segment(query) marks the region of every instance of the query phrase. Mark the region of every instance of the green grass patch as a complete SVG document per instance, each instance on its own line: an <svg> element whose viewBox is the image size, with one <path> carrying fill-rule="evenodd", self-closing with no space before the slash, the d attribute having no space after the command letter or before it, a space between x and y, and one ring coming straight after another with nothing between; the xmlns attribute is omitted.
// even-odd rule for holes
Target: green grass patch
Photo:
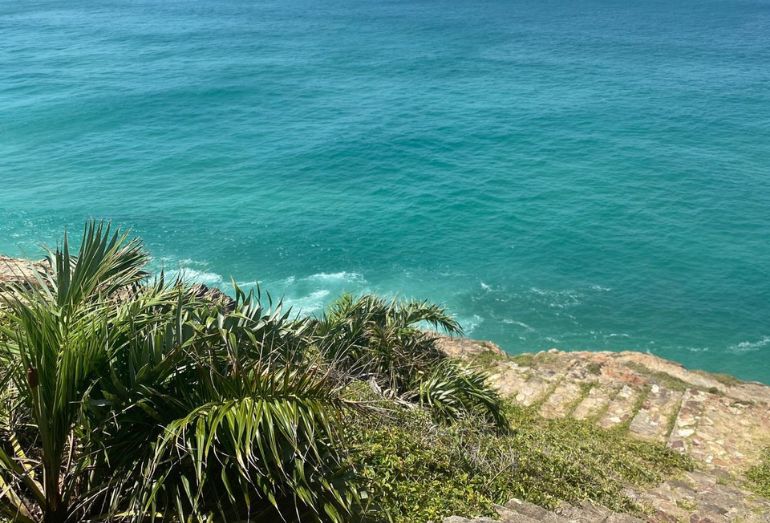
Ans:
<svg viewBox="0 0 770 523"><path fill-rule="evenodd" d="M704 375L715 379L722 384L729 387L735 386L744 383L743 381L734 376L728 374L720 373L700 372Z"/></svg>
<svg viewBox="0 0 770 523"><path fill-rule="evenodd" d="M580 403L581 403L589 396L590 392L596 384L593 382L588 382L586 383L580 383L580 393L576 399L568 406L567 411L567 417L571 417L573 413Z"/></svg>
<svg viewBox="0 0 770 523"><path fill-rule="evenodd" d="M760 463L750 468L746 475L748 482L748 484L752 491L766 498L770 498L770 448L764 449Z"/></svg>
<svg viewBox="0 0 770 523"><path fill-rule="evenodd" d="M470 357L469 361L476 366L487 371L494 370L500 363L511 362L523 367L534 367L538 365L547 364L554 360L554 354L546 352L511 354L502 354L492 351L484 351ZM598 366L596 374L600 373L601 365Z"/></svg>
<svg viewBox="0 0 770 523"><path fill-rule="evenodd" d="M495 369L501 362L511 361L511 357L505 354L501 354L491 350L487 350L471 356L469 360L472 364L481 369L489 371Z"/></svg>
<svg viewBox="0 0 770 523"><path fill-rule="evenodd" d="M493 503L504 503L515 496L551 509L563 501L576 504L589 499L617 511L641 514L644 510L623 494L623 487L657 484L667 477L692 468L692 460L661 445L635 440L616 430L605 430L589 423L570 419L546 420L530 409L507 404L506 413L514 428L510 434L496 433L471 420L441 426L435 425L420 409L395 411L390 418L358 416L347 419L345 434L351 445L350 461L369 486L373 512L390 514L394 522L435 521L452 514L466 516L493 515Z"/></svg>
<svg viewBox="0 0 770 523"><path fill-rule="evenodd" d="M590 373L597 376L601 374L601 369L602 371L603 364L598 362L590 362L590 363L586 365L586 370Z"/></svg>
<svg viewBox="0 0 770 523"><path fill-rule="evenodd" d="M680 379L663 372L652 370L642 364L635 362L631 362L627 364L627 366L638 373L648 378L653 383L665 388L678 391L684 391L688 388L698 388L687 383Z"/></svg>

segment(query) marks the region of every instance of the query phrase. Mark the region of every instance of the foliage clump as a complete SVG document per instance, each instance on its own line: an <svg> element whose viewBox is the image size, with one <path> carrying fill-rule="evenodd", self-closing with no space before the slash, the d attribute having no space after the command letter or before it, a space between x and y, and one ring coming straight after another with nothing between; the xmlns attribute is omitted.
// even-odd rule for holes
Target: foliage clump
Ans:
<svg viewBox="0 0 770 523"><path fill-rule="evenodd" d="M460 326L441 308L425 302L389 302L373 297L344 297L321 318L299 318L256 291L245 293L236 286L233 303L209 299L183 280L149 279L144 268L149 258L140 241L103 223L88 223L77 251L71 251L67 236L60 247L48 253L48 270L35 281L9 285L1 291L3 320L0 324L0 376L7 385L0 417L0 514L21 523L110 520L119 521L166 521L303 520L343 521L361 519L367 493L346 458L348 445L341 435L341 420L370 408L342 395L350 383L367 381L378 396L401 408L425 408L442 424L466 415L482 416L504 426L498 395L484 383L484 375L447 360L418 325L428 323L456 334Z"/></svg>
<svg viewBox="0 0 770 523"><path fill-rule="evenodd" d="M751 489L758 494L767 498L770 498L770 448L768 448L763 451L760 462L752 467L748 470L746 476L748 480L748 484Z"/></svg>
<svg viewBox="0 0 770 523"><path fill-rule="evenodd" d="M589 498L619 509L635 509L622 494L622 485L650 483L688 465L686 459L655 445L636 442L578 421L544 421L529 411L505 404L487 382L485 372L451 359L438 349L435 336L421 329L427 325L450 334L461 334L460 325L442 308L428 302L387 300L374 296L341 296L321 317L298 317L257 290L246 293L236 286L234 300L214 299L180 279L150 278L144 268L149 258L140 241L103 223L87 223L78 250L71 250L69 238L48 254L48 269L37 281L8 285L0 291L0 378L6 386L0 398L0 517L23 523L60 523L82 521L189 523L223 521L428 521L451 514L491 514L492 505L517 496L546 506Z"/></svg>
<svg viewBox="0 0 770 523"><path fill-rule="evenodd" d="M514 497L552 508L563 502L578 504L585 500L592 500L617 511L641 514L644 510L624 494L624 487L656 484L672 474L693 468L690 459L661 445L635 440L618 431L601 429L587 422L567 419L546 420L530 409L509 404L504 408L513 428L509 433L501 433L467 418L451 425L435 425L422 410L403 410L394 412L391 416L348 420L345 432L352 445L351 458L381 502L379 509L387 511L396 522L435 521L452 514L474 515L494 515L493 505L504 503Z"/></svg>

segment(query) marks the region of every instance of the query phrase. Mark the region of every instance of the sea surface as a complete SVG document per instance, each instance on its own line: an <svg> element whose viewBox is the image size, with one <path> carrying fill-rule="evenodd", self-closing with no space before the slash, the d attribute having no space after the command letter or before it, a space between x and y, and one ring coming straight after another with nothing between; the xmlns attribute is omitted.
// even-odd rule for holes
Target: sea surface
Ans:
<svg viewBox="0 0 770 523"><path fill-rule="evenodd" d="M144 236L156 270L183 271L188 278L227 288L231 277L244 286L260 285L306 315L316 313L340 291L369 292L430 299L444 304L459 318L469 336L494 340L512 353L552 348L648 351L695 367L770 382L770 0L307 0L0 1L0 253L39 257L41 243L54 244L66 228L77 235L87 217L108 218Z"/></svg>

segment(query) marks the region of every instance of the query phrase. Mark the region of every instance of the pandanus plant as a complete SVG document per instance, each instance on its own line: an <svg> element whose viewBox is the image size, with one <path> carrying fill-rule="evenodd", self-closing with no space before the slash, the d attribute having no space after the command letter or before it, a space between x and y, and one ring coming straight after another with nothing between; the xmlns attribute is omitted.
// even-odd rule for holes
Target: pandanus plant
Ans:
<svg viewBox="0 0 770 523"><path fill-rule="evenodd" d="M448 358L437 346L437 334L424 330L425 326L454 335L463 333L459 323L441 307L426 301L387 299L370 295L355 298L351 295L343 295L329 306L324 314L314 321L315 335L322 352L331 358L332 364L345 379L369 381L375 390L387 397L418 404L430 409L438 420L451 421L463 416L480 416L502 428L507 426L499 396L486 382L486 374Z"/></svg>
<svg viewBox="0 0 770 523"><path fill-rule="evenodd" d="M76 435L83 397L109 362L109 326L112 306L107 298L119 289L133 286L145 277L142 267L148 259L139 243L118 232L111 234L108 226L90 223L86 228L78 256L71 255L66 235L61 249L48 253L49 270L38 275L38 279L30 285L13 285L3 291L4 311L0 352L4 382L9 386L0 453L3 486L2 511L24 523L42 519L45 523L65 522L78 484L83 463L78 459L79 445Z"/></svg>
<svg viewBox="0 0 770 523"><path fill-rule="evenodd" d="M340 298L321 319L298 318L257 292L244 292L234 284L235 300L210 299L182 280L149 279L145 269L149 257L138 240L104 223L87 223L77 252L73 252L66 234L60 247L49 252L45 269L30 281L0 288L0 378L6 386L0 394L0 515L22 523L61 523L79 521L333 521L359 520L366 509L336 428L360 405L345 398L350 381L366 380L397 408L405 404L429 408L440 421L478 414L504 426L498 396L485 384L484 375L447 359L436 347L435 336L420 330L425 325L459 334L460 325L441 308L426 302L386 301L373 296Z"/></svg>
<svg viewBox="0 0 770 523"><path fill-rule="evenodd" d="M50 268L29 284L3 288L0 326L0 363L5 386L0 433L0 510L4 516L23 523L101 520L222 521L288 519L343 521L350 518L359 494L340 458L334 417L354 405L342 398L339 384L330 378L322 360L307 353L306 322L289 317L280 307L263 307L258 295L239 291L233 308L208 302L181 281L148 281L144 268L149 258L138 240L103 223L88 223L77 253L72 254L68 238L48 256Z"/></svg>

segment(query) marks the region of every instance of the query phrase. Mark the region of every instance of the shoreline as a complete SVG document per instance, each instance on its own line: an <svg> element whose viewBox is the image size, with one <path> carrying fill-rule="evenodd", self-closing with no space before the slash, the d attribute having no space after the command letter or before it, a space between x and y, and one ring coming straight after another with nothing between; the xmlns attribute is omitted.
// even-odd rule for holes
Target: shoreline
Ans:
<svg viewBox="0 0 770 523"><path fill-rule="evenodd" d="M770 387L770 384L755 380L747 380L726 372L714 371L690 367L679 361L642 351L623 349L614 350L600 349L595 350L582 348L578 349L551 348L541 350L512 353L507 351L496 343L490 340L480 340L468 337L460 339L469 341L468 343L456 345L454 350L459 350L458 356L462 351L461 346L466 346L466 350L478 352L480 347L487 347L490 351L499 353L514 358L524 355L547 353L555 351L562 353L575 354L636 354L642 356L649 356L672 364L680 367L686 371L710 375L722 375L733 381ZM34 278L34 274L45 270L45 260L33 260L11 257L0 254L0 285L7 282L17 282L25 279ZM228 299L228 295L216 287L197 282L195 286L201 295L208 294L217 299Z"/></svg>
<svg viewBox="0 0 770 523"><path fill-rule="evenodd" d="M592 431L633 445L634 441L691 461L694 465L655 485L627 487L623 494L640 506L651 507L650 521L680 521L694 515L705 518L689 521L767 521L753 518L755 514L770 514L770 500L752 494L751 471L762 466L770 446L770 386L757 382L744 381L729 375L689 369L682 364L647 353L631 351L563 351L558 349L510 355L494 342L436 334L436 347L452 358L463 361L486 373L485 386L491 386L510 407L528 413L531 422L554 430L561 424L570 431ZM595 505L559 506L554 512L514 498L503 506L495 506L504 522L520 521L516 515L536 514L550 521L593 521L599 515L606 521L640 522L636 516L613 513ZM0 294L4 284L29 282L47 270L45 263L0 256ZM226 309L233 301L217 288L200 284L193 287L197 295L223 301ZM448 517L445 522L482 522L486 519L471 520L460 517ZM563 519L571 514L579 519Z"/></svg>

